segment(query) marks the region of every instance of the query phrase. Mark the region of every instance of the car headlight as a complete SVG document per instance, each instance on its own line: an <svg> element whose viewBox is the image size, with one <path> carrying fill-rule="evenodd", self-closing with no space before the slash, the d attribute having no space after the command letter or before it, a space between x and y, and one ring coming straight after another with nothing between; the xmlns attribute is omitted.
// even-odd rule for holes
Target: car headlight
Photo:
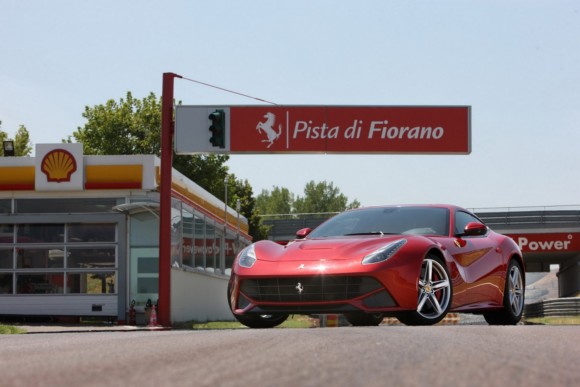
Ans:
<svg viewBox="0 0 580 387"><path fill-rule="evenodd" d="M257 259L256 257L254 245L252 244L244 249L240 254L238 261L239 265L243 267L250 268L252 267Z"/></svg>
<svg viewBox="0 0 580 387"><path fill-rule="evenodd" d="M372 264L382 262L393 256L400 248L406 244L407 240L405 239L401 239L390 243L384 246L365 256L362 261L362 264Z"/></svg>

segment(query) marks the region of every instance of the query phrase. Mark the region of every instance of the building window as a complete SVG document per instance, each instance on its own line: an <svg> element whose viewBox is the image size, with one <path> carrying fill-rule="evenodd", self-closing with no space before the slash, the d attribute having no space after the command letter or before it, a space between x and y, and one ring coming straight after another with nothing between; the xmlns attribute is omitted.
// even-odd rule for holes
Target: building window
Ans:
<svg viewBox="0 0 580 387"><path fill-rule="evenodd" d="M0 199L0 214L8 214L12 213L12 200L10 199Z"/></svg>
<svg viewBox="0 0 580 387"><path fill-rule="evenodd" d="M5 269L13 269L14 265L13 264L13 248L4 248L0 249L0 270Z"/></svg>
<svg viewBox="0 0 580 387"><path fill-rule="evenodd" d="M67 268L91 269L96 268L114 268L116 265L116 256L115 247L70 247L67 251Z"/></svg>
<svg viewBox="0 0 580 387"><path fill-rule="evenodd" d="M84 272L80 273L67 273L67 284L66 293L75 294L114 294L116 291L116 277L115 272Z"/></svg>
<svg viewBox="0 0 580 387"><path fill-rule="evenodd" d="M12 288L13 286L13 274L11 273L0 273L0 294L12 294L13 292Z"/></svg>
<svg viewBox="0 0 580 387"><path fill-rule="evenodd" d="M177 267L181 267L182 263L182 240L183 226L182 204L180 201L173 199L172 201L171 216L171 262L172 266Z"/></svg>
<svg viewBox="0 0 580 387"><path fill-rule="evenodd" d="M226 274L229 274L233 265L233 262L239 250L239 244L237 240L229 234L225 241L225 266Z"/></svg>
<svg viewBox="0 0 580 387"><path fill-rule="evenodd" d="M204 245L205 243L205 250L206 260L205 258L206 265L205 267L207 271L213 272L217 264L216 261L216 246L215 240L216 236L216 231L213 222L210 224L206 224L206 231Z"/></svg>
<svg viewBox="0 0 580 387"><path fill-rule="evenodd" d="M17 243L64 243L64 224L19 224L17 227Z"/></svg>
<svg viewBox="0 0 580 387"><path fill-rule="evenodd" d="M195 214L194 219L194 239L193 243L194 255L194 267L200 269L204 269L206 265L206 224L203 218Z"/></svg>
<svg viewBox="0 0 580 387"><path fill-rule="evenodd" d="M67 241L70 242L116 242L116 224L68 224Z"/></svg>
<svg viewBox="0 0 580 387"><path fill-rule="evenodd" d="M116 292L117 261L117 227L116 223L94 224L28 224L0 225L0 277L0 293L5 294L110 294Z"/></svg>
<svg viewBox="0 0 580 387"><path fill-rule="evenodd" d="M193 213L184 208L182 211L182 244L181 242L182 250L182 264L190 267L194 267L194 249L193 245L194 241L194 217Z"/></svg>
<svg viewBox="0 0 580 387"><path fill-rule="evenodd" d="M22 274L18 273L16 276L17 280L17 294L62 294L64 291L63 283L64 284L62 273L46 273Z"/></svg>
<svg viewBox="0 0 580 387"><path fill-rule="evenodd" d="M25 248L17 248L17 269L47 269L64 268L64 247L56 248Z"/></svg>
<svg viewBox="0 0 580 387"><path fill-rule="evenodd" d="M14 226L11 224L0 224L0 244L12 244L14 241Z"/></svg>

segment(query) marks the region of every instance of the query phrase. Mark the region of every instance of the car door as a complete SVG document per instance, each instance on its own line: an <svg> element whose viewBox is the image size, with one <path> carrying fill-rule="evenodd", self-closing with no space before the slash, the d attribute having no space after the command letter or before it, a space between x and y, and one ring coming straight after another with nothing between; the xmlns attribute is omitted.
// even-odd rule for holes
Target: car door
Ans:
<svg viewBox="0 0 580 387"><path fill-rule="evenodd" d="M451 226L454 234L452 239L453 243L447 248L457 266L457 276L453 279L454 285L454 294L453 307L465 307L470 310L493 305L498 296L498 292L502 291L501 285L502 277L500 271L502 259L500 250L491 236L492 232L488 228L480 235L465 235L465 227L472 222L483 223L478 218L465 211L457 210L454 215L454 221Z"/></svg>

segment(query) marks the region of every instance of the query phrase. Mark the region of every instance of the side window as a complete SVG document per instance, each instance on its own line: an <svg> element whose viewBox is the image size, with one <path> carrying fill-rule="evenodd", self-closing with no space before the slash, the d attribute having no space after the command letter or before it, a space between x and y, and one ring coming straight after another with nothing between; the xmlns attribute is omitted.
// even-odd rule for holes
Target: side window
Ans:
<svg viewBox="0 0 580 387"><path fill-rule="evenodd" d="M481 221L470 214L465 212L459 211L457 211L455 217L455 227L454 229L455 235L463 233L465 228L468 223L473 222L481 222Z"/></svg>

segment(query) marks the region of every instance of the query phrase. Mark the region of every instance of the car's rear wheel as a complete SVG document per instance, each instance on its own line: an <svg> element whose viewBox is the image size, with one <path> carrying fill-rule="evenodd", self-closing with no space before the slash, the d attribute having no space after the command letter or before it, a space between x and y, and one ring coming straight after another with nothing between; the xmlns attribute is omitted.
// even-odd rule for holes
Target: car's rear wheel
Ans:
<svg viewBox="0 0 580 387"><path fill-rule="evenodd" d="M503 302L503 309L499 311L484 313L485 320L491 325L514 325L518 323L522 317L524 306L524 276L522 268L516 259L512 259L509 264L507 271Z"/></svg>
<svg viewBox="0 0 580 387"><path fill-rule="evenodd" d="M400 313L397 317L401 322L407 325L432 325L441 321L447 314L451 306L452 294L452 286L448 269L440 258L432 254L428 254L423 261L419 278L418 285L419 292L417 306L416 310L407 312Z"/></svg>
<svg viewBox="0 0 580 387"><path fill-rule="evenodd" d="M382 313L374 313L355 312L351 313L345 313L344 316L349 323L354 326L378 326L382 322L384 317Z"/></svg>

